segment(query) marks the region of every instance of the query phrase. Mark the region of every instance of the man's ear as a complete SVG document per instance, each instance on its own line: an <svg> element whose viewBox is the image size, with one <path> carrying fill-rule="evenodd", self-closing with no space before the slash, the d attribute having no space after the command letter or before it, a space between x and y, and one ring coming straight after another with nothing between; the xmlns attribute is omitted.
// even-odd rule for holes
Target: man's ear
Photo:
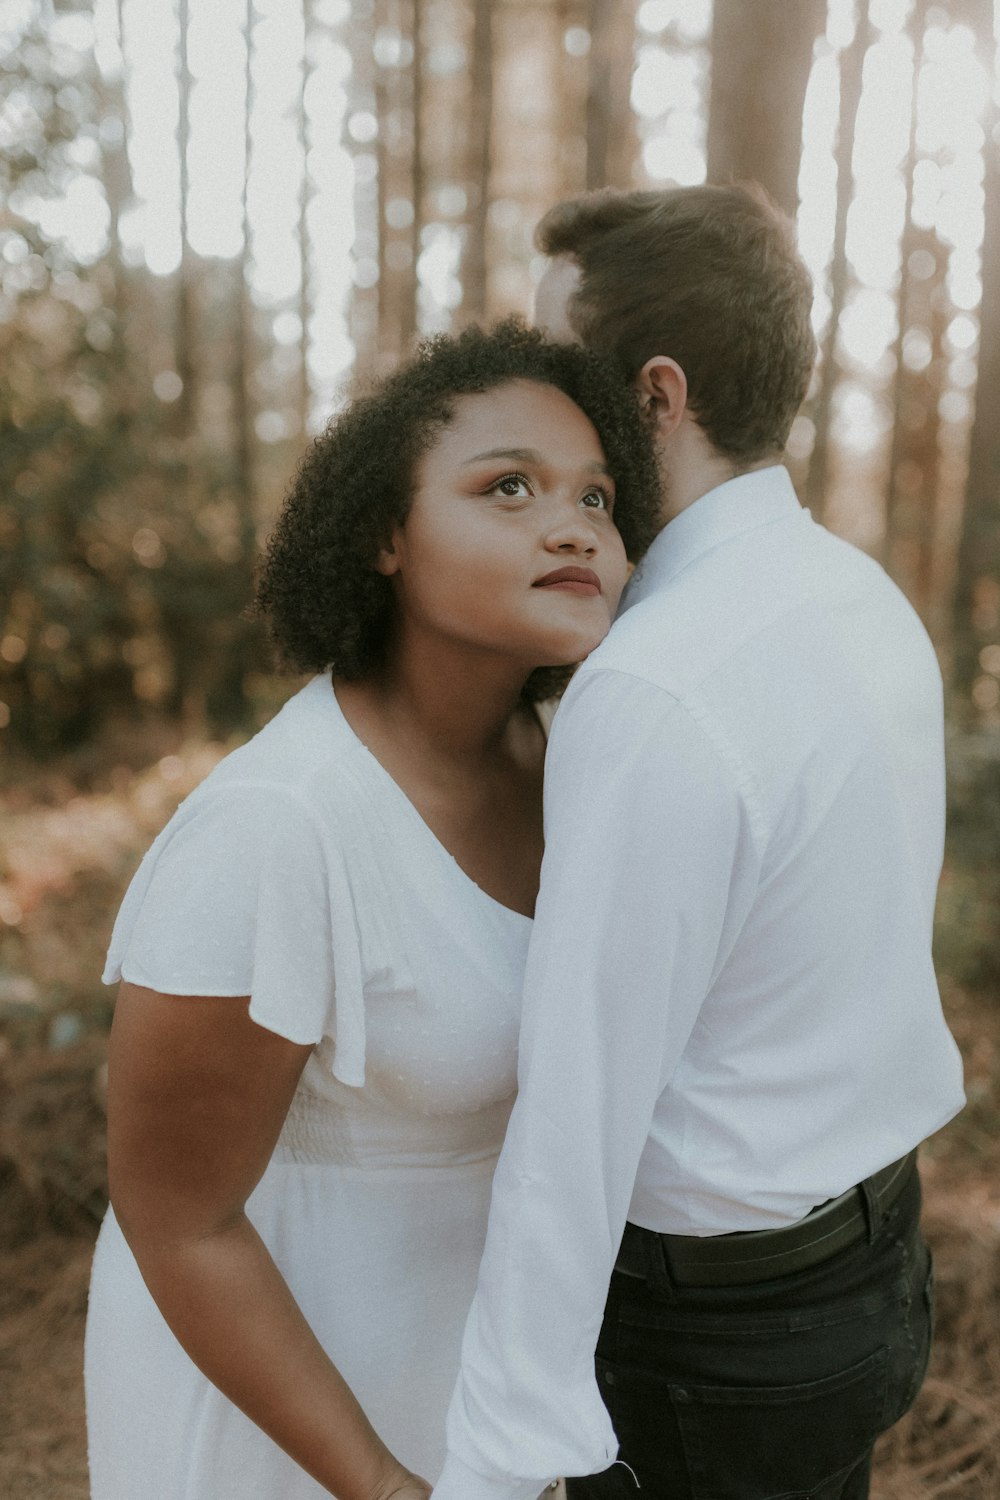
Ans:
<svg viewBox="0 0 1000 1500"><path fill-rule="evenodd" d="M636 388L643 399L644 408L651 408L655 416L657 436L666 436L677 429L687 410L687 382L685 373L676 361L666 356L658 355L648 360L640 371L636 381Z"/></svg>

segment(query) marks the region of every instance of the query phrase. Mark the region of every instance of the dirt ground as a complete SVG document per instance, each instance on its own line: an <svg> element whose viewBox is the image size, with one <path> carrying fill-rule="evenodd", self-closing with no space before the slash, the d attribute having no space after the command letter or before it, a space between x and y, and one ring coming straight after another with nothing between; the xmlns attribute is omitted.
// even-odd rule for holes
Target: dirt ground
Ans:
<svg viewBox="0 0 1000 1500"><path fill-rule="evenodd" d="M82 1394L83 1331L91 1254L104 1199L105 1160L99 1082L105 1043L94 1039L56 1053L34 1052L7 1057L0 1073L0 1495L5 1500L85 1500L89 1494Z"/></svg>
<svg viewBox="0 0 1000 1500"><path fill-rule="evenodd" d="M104 1043L95 1037L54 1052L33 1049L0 1057L0 1492L4 1500L86 1500L88 1493L82 1393L83 1331L89 1261L103 1201L104 1165L100 1072ZM923 1157L927 1230L937 1261L938 1335L931 1371L916 1408L882 1441L874 1500L1000 1500L1000 1006L995 997L949 996L950 1017L967 1059L970 1105L964 1115L926 1145Z"/></svg>

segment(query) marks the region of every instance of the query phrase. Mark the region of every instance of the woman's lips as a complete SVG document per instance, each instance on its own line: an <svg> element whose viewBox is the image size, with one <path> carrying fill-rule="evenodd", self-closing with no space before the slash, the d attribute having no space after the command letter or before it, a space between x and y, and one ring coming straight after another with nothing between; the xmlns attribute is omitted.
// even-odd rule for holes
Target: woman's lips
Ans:
<svg viewBox="0 0 1000 1500"><path fill-rule="evenodd" d="M599 576L588 568L569 567L555 570L536 581L533 587L551 589L573 593L583 596L596 596L602 592Z"/></svg>

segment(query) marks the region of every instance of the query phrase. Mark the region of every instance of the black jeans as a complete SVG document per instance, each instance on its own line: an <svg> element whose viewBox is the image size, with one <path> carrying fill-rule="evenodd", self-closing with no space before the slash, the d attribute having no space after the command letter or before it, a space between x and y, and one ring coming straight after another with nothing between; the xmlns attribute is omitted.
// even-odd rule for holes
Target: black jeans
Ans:
<svg viewBox="0 0 1000 1500"><path fill-rule="evenodd" d="M910 1408L926 1371L932 1334L933 1290L930 1254L919 1230L920 1190L917 1174L881 1222L870 1222L868 1237L809 1270L751 1285L708 1289L673 1286L663 1273L643 1280L614 1273L597 1351L597 1378L620 1442L619 1463L602 1474L566 1482L569 1500L867 1500L874 1440Z"/></svg>

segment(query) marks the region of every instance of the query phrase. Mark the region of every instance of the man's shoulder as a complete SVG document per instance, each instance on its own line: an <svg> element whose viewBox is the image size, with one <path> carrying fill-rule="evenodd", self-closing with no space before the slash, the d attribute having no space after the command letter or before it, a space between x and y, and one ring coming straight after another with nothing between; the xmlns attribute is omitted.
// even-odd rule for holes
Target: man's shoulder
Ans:
<svg viewBox="0 0 1000 1500"><path fill-rule="evenodd" d="M756 653L770 660L807 649L814 633L825 638L828 619L848 610L856 619L896 617L898 627L915 636L923 631L908 602L878 563L861 550L817 525L775 525L752 530L705 553L619 614L604 642L590 655L580 672L626 672L683 700L726 667L746 666Z"/></svg>
<svg viewBox="0 0 1000 1500"><path fill-rule="evenodd" d="M637 604L616 620L604 640L577 670L574 681L622 673L651 684L663 685L664 671L663 633L662 628L664 609L662 598L658 597Z"/></svg>
<svg viewBox="0 0 1000 1500"><path fill-rule="evenodd" d="M658 691L683 700L718 669L719 665L738 651L754 627L748 623L747 605L736 603L733 586L726 586L711 567L692 567L665 586L633 603L615 620L609 633L576 673L581 679L622 673ZM749 600L750 612L754 613L754 602Z"/></svg>

